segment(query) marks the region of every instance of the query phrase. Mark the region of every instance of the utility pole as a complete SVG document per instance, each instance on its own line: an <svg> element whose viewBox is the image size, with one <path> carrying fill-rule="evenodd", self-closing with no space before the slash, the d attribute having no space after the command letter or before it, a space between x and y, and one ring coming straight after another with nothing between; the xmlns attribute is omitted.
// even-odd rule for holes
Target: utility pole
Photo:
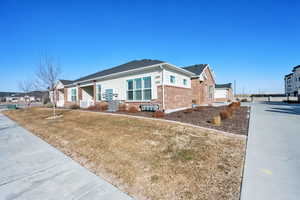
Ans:
<svg viewBox="0 0 300 200"><path fill-rule="evenodd" d="M234 80L234 95L236 98L236 80Z"/></svg>

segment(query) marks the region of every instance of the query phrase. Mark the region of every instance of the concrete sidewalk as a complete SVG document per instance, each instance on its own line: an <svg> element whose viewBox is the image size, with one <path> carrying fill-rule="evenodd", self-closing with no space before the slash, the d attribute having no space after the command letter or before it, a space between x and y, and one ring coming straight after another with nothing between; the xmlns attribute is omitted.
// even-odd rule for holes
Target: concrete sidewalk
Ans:
<svg viewBox="0 0 300 200"><path fill-rule="evenodd" d="M24 129L0 113L0 199L10 200L15 199L37 200L62 199L66 200L70 199L99 200L128 200L133 199L115 187L87 170L56 149Z"/></svg>
<svg viewBox="0 0 300 200"><path fill-rule="evenodd" d="M298 200L300 197L300 105L286 104L278 102L268 103L255 103L251 104L251 114L249 132L244 173L242 188L241 200L266 200L270 199L275 200Z"/></svg>

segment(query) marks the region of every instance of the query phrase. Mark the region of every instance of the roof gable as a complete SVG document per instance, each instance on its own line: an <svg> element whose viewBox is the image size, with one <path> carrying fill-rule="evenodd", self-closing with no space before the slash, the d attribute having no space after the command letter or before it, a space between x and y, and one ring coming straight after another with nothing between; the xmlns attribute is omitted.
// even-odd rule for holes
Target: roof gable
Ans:
<svg viewBox="0 0 300 200"><path fill-rule="evenodd" d="M116 66L112 68L97 72L93 74L88 75L80 78L72 82L76 82L83 81L91 79L105 76L121 72L123 72L131 70L145 67L162 63L164 63L163 61L157 60L145 59L141 59L143 60L134 60L124 64Z"/></svg>
<svg viewBox="0 0 300 200"><path fill-rule="evenodd" d="M184 67L182 68L193 73L197 75L200 75L208 65L209 64L195 64L197 65L193 65Z"/></svg>
<svg viewBox="0 0 300 200"><path fill-rule="evenodd" d="M63 85L67 85L73 83L73 81L69 80L59 80Z"/></svg>
<svg viewBox="0 0 300 200"><path fill-rule="evenodd" d="M228 83L226 84L215 84L215 88L228 88L228 89L232 88L232 83Z"/></svg>

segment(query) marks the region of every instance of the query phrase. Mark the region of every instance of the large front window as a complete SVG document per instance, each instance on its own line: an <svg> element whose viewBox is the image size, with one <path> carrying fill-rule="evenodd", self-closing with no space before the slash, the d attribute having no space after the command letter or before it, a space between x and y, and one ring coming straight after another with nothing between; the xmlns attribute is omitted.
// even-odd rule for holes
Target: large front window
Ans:
<svg viewBox="0 0 300 200"><path fill-rule="evenodd" d="M136 101L145 100L151 100L152 96L151 95L151 77L142 77L144 78L139 78L127 80L127 100L138 100Z"/></svg>

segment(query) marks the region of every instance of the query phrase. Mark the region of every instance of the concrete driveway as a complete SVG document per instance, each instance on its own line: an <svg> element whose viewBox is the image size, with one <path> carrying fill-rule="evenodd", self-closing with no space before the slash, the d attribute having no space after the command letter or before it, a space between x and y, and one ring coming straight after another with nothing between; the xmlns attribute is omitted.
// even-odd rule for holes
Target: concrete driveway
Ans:
<svg viewBox="0 0 300 200"><path fill-rule="evenodd" d="M55 200L62 199L67 200L71 199L98 200L128 200L133 199L115 187L99 177L90 172L59 151L21 127L0 113L0 199L10 200L14 199L31 200Z"/></svg>
<svg viewBox="0 0 300 200"><path fill-rule="evenodd" d="M271 103L255 103L251 104L251 115L245 165L241 199L244 200L265 200L269 199L276 200L296 200L300 199L300 105L287 104L278 102Z"/></svg>

